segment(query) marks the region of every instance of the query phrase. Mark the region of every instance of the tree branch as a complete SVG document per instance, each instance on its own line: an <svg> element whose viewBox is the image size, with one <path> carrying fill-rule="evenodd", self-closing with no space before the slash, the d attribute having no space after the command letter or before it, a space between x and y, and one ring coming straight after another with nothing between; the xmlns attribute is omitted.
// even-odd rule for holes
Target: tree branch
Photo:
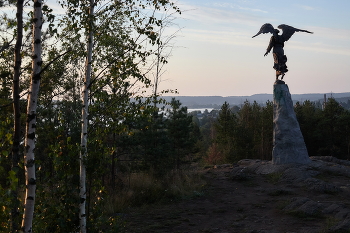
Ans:
<svg viewBox="0 0 350 233"><path fill-rule="evenodd" d="M9 42L4 43L1 47L0 45L0 53L7 49L8 48L9 48L11 43L13 42L14 38L11 38L13 39Z"/></svg>
<svg viewBox="0 0 350 233"><path fill-rule="evenodd" d="M42 68L39 74L40 75L52 64L61 57L68 53L72 51L73 50L68 50L62 54L59 55L48 63L45 67Z"/></svg>

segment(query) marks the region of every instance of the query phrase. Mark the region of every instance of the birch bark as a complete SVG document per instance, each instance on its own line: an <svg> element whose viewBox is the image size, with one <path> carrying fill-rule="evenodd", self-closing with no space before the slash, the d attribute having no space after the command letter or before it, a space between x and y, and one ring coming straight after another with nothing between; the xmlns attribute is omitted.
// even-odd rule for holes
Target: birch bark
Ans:
<svg viewBox="0 0 350 233"><path fill-rule="evenodd" d="M90 84L91 76L91 68L92 58L93 42L94 38L93 37L94 12L94 0L90 0L89 21L88 33L87 42L87 52L85 70L85 74L84 87L82 93L83 104L82 111L82 126L81 139L80 162L80 211L79 215L80 223L80 233L86 233L86 172L86 167L85 163L87 155L88 123L88 100Z"/></svg>
<svg viewBox="0 0 350 233"><path fill-rule="evenodd" d="M18 178L19 162L20 157L19 150L21 138L21 123L20 119L21 115L20 108L20 87L19 83L20 77L20 71L22 60L21 55L21 51L23 35L23 0L17 0L17 11L16 15L17 21L17 35L15 48L14 59L14 70L12 91L13 97L14 128L13 140L12 153L12 170ZM17 232L19 225L20 221L19 214L19 202L18 195L17 184L14 184L12 188L12 195L13 201L11 213L12 223L12 232Z"/></svg>
<svg viewBox="0 0 350 233"><path fill-rule="evenodd" d="M34 0L33 28L32 57L32 71L30 89L28 94L27 111L26 133L25 138L25 155L24 160L26 180L26 186L25 205L22 223L22 228L23 232L32 232L32 225L34 210L36 185L35 166L34 154L35 144L36 116L37 102L40 83L41 73L41 67L42 63L41 56L41 38L42 16L42 0Z"/></svg>

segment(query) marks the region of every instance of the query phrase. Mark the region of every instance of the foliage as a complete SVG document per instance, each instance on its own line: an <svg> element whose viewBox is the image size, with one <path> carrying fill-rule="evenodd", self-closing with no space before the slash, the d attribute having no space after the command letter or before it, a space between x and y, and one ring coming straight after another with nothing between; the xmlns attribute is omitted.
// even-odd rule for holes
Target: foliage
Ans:
<svg viewBox="0 0 350 233"><path fill-rule="evenodd" d="M95 38L92 67L92 82L89 86L91 93L89 97L90 106L89 125L89 152L86 162L88 183L87 195L89 227L91 232L104 230L114 232L118 230L119 219L105 215L103 199L112 192L118 184L119 170L148 172L156 170L158 175L175 166L174 155L170 156L170 152L163 154L162 150L168 150L170 144L184 135L170 134L166 118L160 113L157 123L153 121L155 108L149 104L151 99L141 99L142 89L150 87L151 81L145 76L151 68L148 58L154 54L155 45L164 45L157 31L164 26L159 14L170 9L177 13L181 13L172 1L117 1L108 3L96 1L96 14L91 21L87 13L88 1L72 1L60 1L67 14L55 15L48 5L43 6L45 24L42 28L43 58L40 89L37 112L36 137L36 168L37 180L41 184L37 187L36 210L34 222L34 229L51 232L67 232L78 231L79 179L78 159L80 138L80 89L84 72L85 38L92 20ZM1 16L8 24L1 24L1 35L0 68L0 104L1 108L0 143L0 189L2 209L1 219L9 219L2 222L1 231L10 231L10 207L13 201L8 198L8 192L16 186L23 192L23 148L20 148L21 158L20 176L16 178L10 171L11 145L13 118L11 111L11 89L13 53L13 39L16 34L16 21L5 15ZM21 97L26 94L32 69L29 63L31 59L30 45L32 41L30 27L32 22L26 18L23 26L25 32L21 54L23 61L21 68L20 85ZM158 142L150 149L145 139L146 135ZM123 155L130 160L130 164L121 167L119 161ZM192 124L183 110L178 119L187 118L183 123ZM178 156L182 162L189 153L187 149ZM193 126L185 126L187 135L194 133L189 131ZM13 0L0 3L14 4ZM161 159L159 165L153 158ZM165 59L161 58L161 63L166 63ZM145 129L144 134L139 131Z"/></svg>
<svg viewBox="0 0 350 233"><path fill-rule="evenodd" d="M9 230L11 222L9 217L11 212L12 201L11 203L12 198L10 194L11 189L15 189L16 185L15 178L10 172L10 162L9 164L11 154L10 150L12 142L12 123L11 119L4 117L3 111L1 111L0 116L1 117L0 124L0 206L2 207L0 210L0 219L2 219L0 226L0 231L5 232Z"/></svg>
<svg viewBox="0 0 350 233"><path fill-rule="evenodd" d="M141 106L141 110L139 113L139 118L135 119L137 112L133 111L131 115L126 115L125 123L128 127L128 131L120 135L117 146L119 154L123 154L124 160L135 161L132 169L141 170L147 170L151 169L156 174L161 175L166 173L170 170L175 168L178 169L185 163L192 160L192 154L196 152L192 150L197 141L199 128L192 121L192 117L187 115L187 109L181 106L179 101L173 99L165 117L163 113L154 113L154 106Z"/></svg>
<svg viewBox="0 0 350 233"><path fill-rule="evenodd" d="M273 143L272 141L273 131L272 127L273 103L268 101L265 105L261 106L255 102L252 104L246 101L240 109L235 111L226 103L223 104L218 116L216 120L212 119L214 123L211 131L206 129L203 123L207 121L204 116L201 123L201 128L204 138L208 138L208 135L212 135L209 149L207 149L207 157L206 161L211 164L227 162L235 162L243 158L270 160L272 155L272 149ZM294 107L299 124L310 156L334 156L341 159L350 159L350 111L346 110L340 103L331 98L322 106L318 103L312 102L308 100L301 104L297 102Z"/></svg>
<svg viewBox="0 0 350 233"><path fill-rule="evenodd" d="M296 112L309 154L311 156L333 156L342 159L350 159L350 139L349 135L350 123L350 111L346 110L333 98L329 98L327 102L324 104L323 109L316 108L316 105L306 100L302 105L298 104L296 106Z"/></svg>
<svg viewBox="0 0 350 233"><path fill-rule="evenodd" d="M205 162L209 164L221 164L225 162L226 162L225 158L222 154L222 153L218 148L218 144L216 143L214 143L208 148L207 155L205 158Z"/></svg>
<svg viewBox="0 0 350 233"><path fill-rule="evenodd" d="M208 162L218 160L215 162L235 162L241 159L248 158L268 159L271 157L272 147L272 102L267 102L265 106L260 106L255 102L251 105L247 100L242 107L237 111L237 109L230 108L228 103L224 103L214 124L212 130L214 130L213 144L211 146L208 152Z"/></svg>
<svg viewBox="0 0 350 233"><path fill-rule="evenodd" d="M198 137L198 132L196 132L195 124L192 124L192 117L187 116L187 107L181 107L181 103L173 98L170 104L172 108L168 113L168 118L166 122L167 128L167 133L170 143L170 149L169 147L170 154L174 159L175 169L180 169L180 165L181 165L186 155L190 153L192 148Z"/></svg>
<svg viewBox="0 0 350 233"><path fill-rule="evenodd" d="M87 225L90 230L97 229L103 221L115 221L110 227L120 227L123 223L117 218L111 218L112 214L104 209L107 204L105 201L108 197L134 205L139 205L151 201L158 201L164 198L174 198L178 195L186 195L180 190L176 191L175 187L182 187L175 184L171 192L168 186L172 184L169 180L175 179L177 172L170 172L179 165L181 166L191 159L192 148L195 143L193 128L192 117L188 116L186 109L181 107L178 101L173 102L174 109L169 110L168 118L161 114L157 117L157 122L152 122L153 116L153 106L148 106L143 103L128 102L126 98L124 104L127 108L118 104L120 100L116 102L113 95L108 95L101 99L97 98L94 104L90 106L91 111L90 130L90 148L87 163L87 187L89 222L95 223ZM76 156L79 150L79 126L80 118L78 102L64 100L56 102L39 109L37 148L41 153L37 153L37 178L41 184L37 191L37 203L34 227L51 232L68 232L74 229L78 229L78 197L79 175L78 162ZM131 177L146 177L150 174L153 180L159 180L159 190L154 182L139 189L144 195L138 194L128 199ZM151 189L155 192L147 192L143 189ZM182 174L180 168L177 174ZM100 226L104 229L108 226ZM182 179L187 179L185 175Z"/></svg>
<svg viewBox="0 0 350 233"><path fill-rule="evenodd" d="M215 124L214 125L216 132L216 139L215 141L219 148L220 153L225 159L226 160L232 160L231 158L235 156L235 150L234 152L235 145L235 141L237 133L236 134L237 126L236 128L237 122L237 118L235 114L233 114L229 108L229 105L226 101L222 106L217 120ZM214 153L218 153L214 150L215 145L212 149Z"/></svg>

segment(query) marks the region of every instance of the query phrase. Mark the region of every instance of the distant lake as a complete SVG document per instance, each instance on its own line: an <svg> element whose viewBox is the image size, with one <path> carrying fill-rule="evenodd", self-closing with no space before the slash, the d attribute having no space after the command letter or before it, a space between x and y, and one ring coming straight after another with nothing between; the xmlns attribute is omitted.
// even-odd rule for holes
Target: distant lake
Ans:
<svg viewBox="0 0 350 233"><path fill-rule="evenodd" d="M202 114L206 109L207 109L209 113L215 108L190 108L192 109L187 109L188 114L189 113L195 111L201 111Z"/></svg>

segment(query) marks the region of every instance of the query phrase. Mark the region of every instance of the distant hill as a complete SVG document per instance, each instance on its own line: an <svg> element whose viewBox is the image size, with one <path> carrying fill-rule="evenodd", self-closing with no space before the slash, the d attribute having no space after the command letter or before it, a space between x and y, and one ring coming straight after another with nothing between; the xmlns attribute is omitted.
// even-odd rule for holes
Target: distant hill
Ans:
<svg viewBox="0 0 350 233"><path fill-rule="evenodd" d="M250 96L229 96L225 97L219 96L164 96L163 98L169 102L173 97L180 101L183 106L187 106L189 108L215 108L219 109L226 100L231 106L236 105L242 105L246 100L250 102L254 102L255 101L259 104L265 104L268 100L273 101L273 94L255 94ZM324 94L326 94L326 98L332 97L341 102L347 102L350 98L350 91L345 93L327 93L321 94L323 93L307 94L293 94L292 98L294 102L303 102L307 100L314 101L319 101L323 102Z"/></svg>

